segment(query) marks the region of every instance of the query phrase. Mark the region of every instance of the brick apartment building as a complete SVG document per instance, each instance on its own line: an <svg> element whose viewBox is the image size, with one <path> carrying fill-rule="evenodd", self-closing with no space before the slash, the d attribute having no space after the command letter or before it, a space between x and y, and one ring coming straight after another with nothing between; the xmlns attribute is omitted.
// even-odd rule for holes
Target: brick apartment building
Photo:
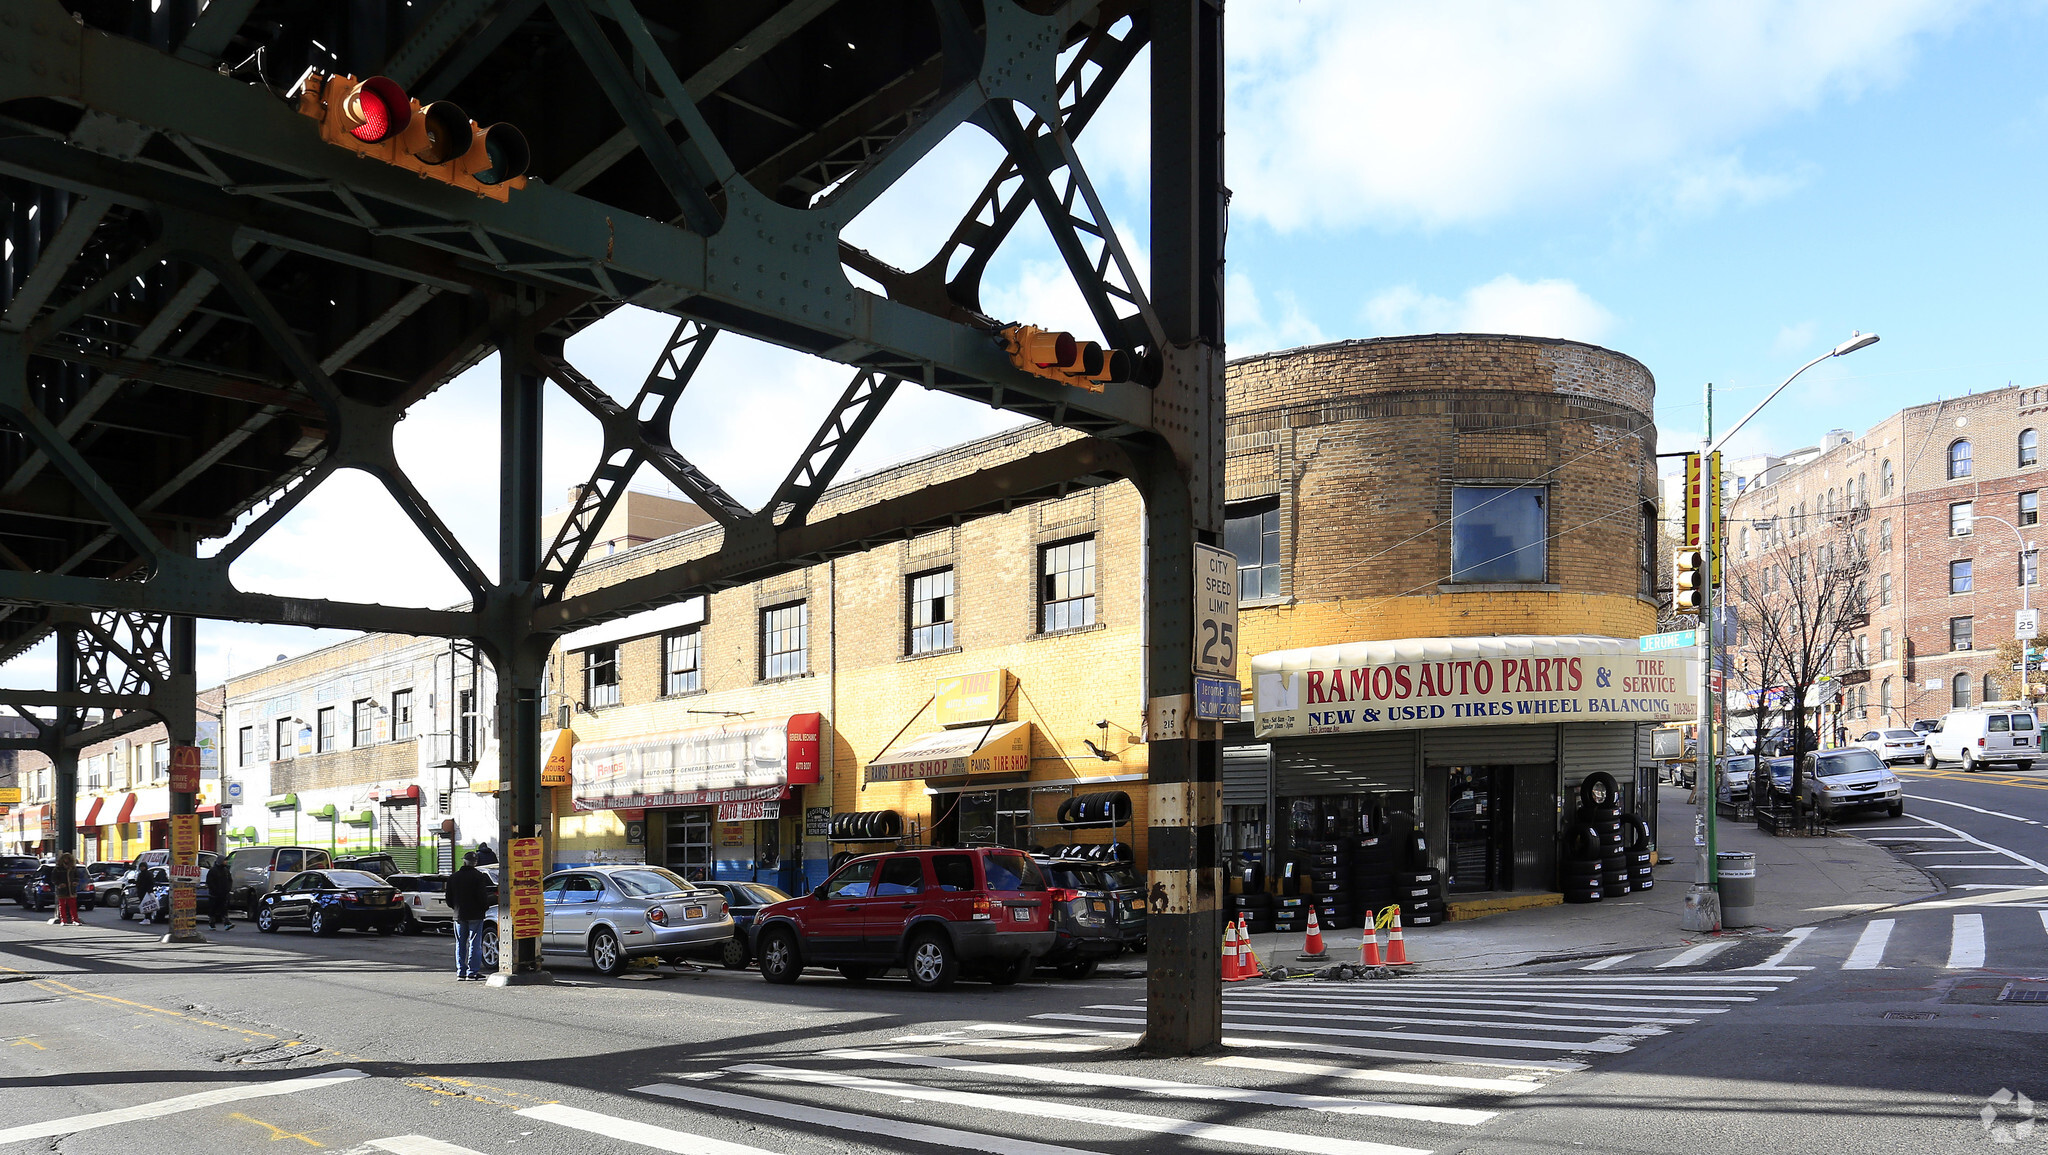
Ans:
<svg viewBox="0 0 2048 1155"><path fill-rule="evenodd" d="M1840 696L1830 707L1849 731L1939 717L1953 708L2021 697L2025 691L2019 672L1994 657L1998 643L2013 637L2015 612L2039 593L2034 552L2045 480L2040 441L2048 426L2048 388L1999 389L1909 408L1880 421L1860 437L1834 432L1816 455L1772 472L1726 506L1732 567L1764 567L1805 548L1800 539L1823 529L1853 535L1869 559L1864 614L1834 660Z"/></svg>

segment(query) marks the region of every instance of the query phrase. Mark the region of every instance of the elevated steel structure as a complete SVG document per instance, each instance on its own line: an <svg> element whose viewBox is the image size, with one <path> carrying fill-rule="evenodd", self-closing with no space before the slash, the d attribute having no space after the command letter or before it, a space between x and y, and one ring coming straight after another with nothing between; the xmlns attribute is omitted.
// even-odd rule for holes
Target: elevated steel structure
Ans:
<svg viewBox="0 0 2048 1155"><path fill-rule="evenodd" d="M1221 0L738 0L692 5L583 0L0 0L0 661L59 631L60 687L0 701L61 711L39 743L59 753L59 798L72 794L78 744L160 715L183 741L192 733L191 622L197 617L472 638L498 669L511 837L538 829L542 661L561 632L1119 477L1136 482L1148 508L1148 694L1169 699L1191 691L1192 546L1221 532L1222 141ZM1152 983L1147 1046L1181 1053L1218 1040L1217 743L1169 738L1152 742ZM328 478L349 467L377 477L472 598L454 610L287 597L237 589L228 567ZM853 379L772 499L752 510L678 452L667 427L677 399L720 330L847 364ZM532 146L531 181L501 204L325 143L289 93L306 68L331 75L388 76L423 101L451 99L480 120L518 125ZM905 384L949 393L1090 435L1017 462L814 520L818 500L892 395ZM980 301L989 259L1035 208L1109 345L1142 353L1158 382L1079 389L1013 368ZM501 368L501 508L498 564L471 556L398 462L391 431L410 406L492 353ZM950 134L972 124L1005 152L970 212L925 267L900 270L844 241L844 228ZM590 536L640 467L650 467L720 522L721 548L686 566L606 588L570 589ZM1075 137L1149 49L1152 268L1142 280L1075 151ZM676 331L634 398L615 398L565 357L565 340L626 303L673 315ZM601 425L605 449L557 538L540 539L541 400L553 387ZM508 961L514 980L539 966L529 950Z"/></svg>

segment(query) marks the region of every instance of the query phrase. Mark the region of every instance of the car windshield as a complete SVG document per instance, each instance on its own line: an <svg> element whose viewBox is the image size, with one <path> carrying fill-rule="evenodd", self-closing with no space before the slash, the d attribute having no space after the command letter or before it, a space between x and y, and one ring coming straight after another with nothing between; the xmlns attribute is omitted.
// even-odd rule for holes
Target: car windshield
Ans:
<svg viewBox="0 0 2048 1155"><path fill-rule="evenodd" d="M985 873L987 889L991 891L1036 891L1045 889L1045 883L1037 864L1021 853L998 853L985 856Z"/></svg>
<svg viewBox="0 0 2048 1155"><path fill-rule="evenodd" d="M1793 758L1775 758L1770 761L1769 767L1772 777L1789 780L1791 776L1794 762Z"/></svg>
<svg viewBox="0 0 2048 1155"><path fill-rule="evenodd" d="M1049 885L1070 889L1100 889L1100 883L1093 871L1068 863L1051 862L1039 864Z"/></svg>
<svg viewBox="0 0 2048 1155"><path fill-rule="evenodd" d="M326 876L335 887L345 888L382 887L386 885L385 880L379 876L360 871L335 869L326 871Z"/></svg>
<svg viewBox="0 0 2048 1155"><path fill-rule="evenodd" d="M1112 889L1139 889L1141 884L1135 871L1125 867L1107 865L1099 868L1107 886Z"/></svg>
<svg viewBox="0 0 2048 1155"><path fill-rule="evenodd" d="M754 902L763 906L787 900L790 896L776 888L765 884L741 884L735 887L737 897L751 896Z"/></svg>
<svg viewBox="0 0 2048 1155"><path fill-rule="evenodd" d="M626 895L637 897L648 897L692 892L694 888L691 883L663 868L650 867L617 872L608 876L610 882Z"/></svg>
<svg viewBox="0 0 2048 1155"><path fill-rule="evenodd" d="M1821 752L1815 755L1815 774L1823 778L1874 771L1882 771L1885 765L1874 753L1862 747Z"/></svg>
<svg viewBox="0 0 2048 1155"><path fill-rule="evenodd" d="M1883 738L1887 740L1913 740L1920 737L1918 732L1910 730L1887 730L1882 732Z"/></svg>
<svg viewBox="0 0 2048 1155"><path fill-rule="evenodd" d="M89 865L86 869L91 877L102 880L117 878L128 870L127 864L102 862Z"/></svg>
<svg viewBox="0 0 2048 1155"><path fill-rule="evenodd" d="M1753 757L1731 757L1724 760L1724 768L1727 772L1739 774L1747 774L1753 772L1757 760Z"/></svg>

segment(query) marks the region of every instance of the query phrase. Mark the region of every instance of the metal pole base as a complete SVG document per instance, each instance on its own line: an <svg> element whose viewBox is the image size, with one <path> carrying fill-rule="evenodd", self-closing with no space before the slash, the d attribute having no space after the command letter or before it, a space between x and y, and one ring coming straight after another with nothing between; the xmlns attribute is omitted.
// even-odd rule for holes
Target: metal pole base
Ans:
<svg viewBox="0 0 2048 1155"><path fill-rule="evenodd" d="M1686 893L1684 910L1681 919L1681 928L1688 931L1707 933L1718 931L1722 928L1720 895L1713 887L1703 884L1696 884Z"/></svg>
<svg viewBox="0 0 2048 1155"><path fill-rule="evenodd" d="M487 986L496 987L541 985L551 984L554 980L551 972L544 969L519 972L494 972L486 977Z"/></svg>
<svg viewBox="0 0 2048 1155"><path fill-rule="evenodd" d="M185 934L167 933L158 940L161 944L190 945L201 945L208 944L212 941L196 930Z"/></svg>

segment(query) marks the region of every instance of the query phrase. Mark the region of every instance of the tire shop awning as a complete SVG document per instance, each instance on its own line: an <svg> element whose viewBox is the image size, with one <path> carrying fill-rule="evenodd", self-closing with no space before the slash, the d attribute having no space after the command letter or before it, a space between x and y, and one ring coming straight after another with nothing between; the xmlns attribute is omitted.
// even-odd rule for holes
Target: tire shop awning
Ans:
<svg viewBox="0 0 2048 1155"><path fill-rule="evenodd" d="M1023 721L971 726L925 734L868 763L866 781L875 782L1029 771L1033 724Z"/></svg>
<svg viewBox="0 0 2048 1155"><path fill-rule="evenodd" d="M1685 650L1642 652L1637 640L1589 636L1514 635L1510 636L1420 638L1357 642L1266 653L1251 659L1258 736L1320 734L1383 730L1571 722L1658 722L1691 719L1697 714L1698 665Z"/></svg>

